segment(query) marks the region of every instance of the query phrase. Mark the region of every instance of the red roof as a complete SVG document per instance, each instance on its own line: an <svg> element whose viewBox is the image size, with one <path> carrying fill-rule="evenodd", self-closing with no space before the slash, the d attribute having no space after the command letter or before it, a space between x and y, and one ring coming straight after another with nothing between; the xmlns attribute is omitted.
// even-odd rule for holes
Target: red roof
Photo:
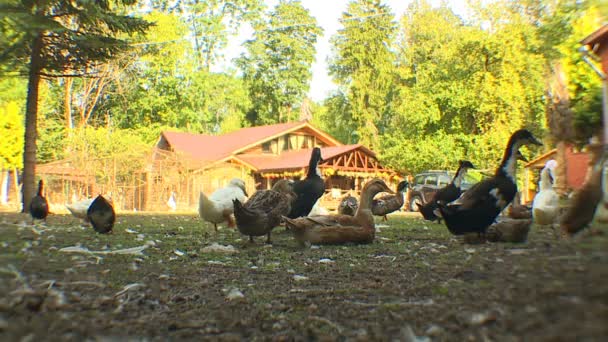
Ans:
<svg viewBox="0 0 608 342"><path fill-rule="evenodd" d="M259 171L281 170L292 169L299 169L307 167L310 160L312 149L303 149L301 150L284 152L279 155L267 154L243 154L235 156L236 159L248 164ZM340 155L357 149L361 149L367 154L375 157L374 153L361 144L356 144L352 145L345 145L321 148L321 156L325 161Z"/></svg>
<svg viewBox="0 0 608 342"><path fill-rule="evenodd" d="M305 121L287 123L245 128L225 134L216 136L203 134L198 134L179 132L162 132L162 136L167 142L173 151L189 154L192 158L202 161L215 162L238 153L242 150L255 144L259 144L278 135L301 128L306 127L318 132L320 136L329 142L335 144L341 144L330 136L320 131L313 127Z"/></svg>

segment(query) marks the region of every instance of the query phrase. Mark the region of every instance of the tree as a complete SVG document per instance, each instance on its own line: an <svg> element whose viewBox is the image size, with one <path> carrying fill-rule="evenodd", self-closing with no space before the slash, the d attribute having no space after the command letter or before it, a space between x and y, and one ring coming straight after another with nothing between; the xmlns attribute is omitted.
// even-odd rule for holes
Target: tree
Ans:
<svg viewBox="0 0 608 342"><path fill-rule="evenodd" d="M295 104L300 104L309 88L309 82L312 77L311 66L314 60L317 37L322 33L322 29L317 25L316 21L302 5L299 0L289 1L281 0L267 18L254 24L255 33L253 39L245 43L246 53L238 57L237 64L242 71L244 80L248 87L253 108L248 114L248 121L253 124L266 124L294 120L299 114L292 111Z"/></svg>
<svg viewBox="0 0 608 342"><path fill-rule="evenodd" d="M181 5L190 25L198 61L198 65L202 67L205 71L210 71L210 67L216 60L221 50L226 46L229 35L236 35L240 26L244 23L251 22L258 19L263 9L263 3L259 0L207 0L203 1L199 0L183 0Z"/></svg>
<svg viewBox="0 0 608 342"><path fill-rule="evenodd" d="M399 63L397 69L398 79L390 110L394 113L390 124L394 129L382 135L382 154L387 164L397 168L415 172L431 168L453 169L459 159L470 159L477 167L493 169L499 161L510 134L519 128L527 127L538 133L541 129L544 110L544 57L537 52L540 44L534 28L499 4L477 8L478 19L466 24L444 5L434 8L426 1L415 1L402 20L403 28Z"/></svg>
<svg viewBox="0 0 608 342"><path fill-rule="evenodd" d="M591 135L597 132L601 126L601 80L583 61L579 52L580 40L600 26L602 11L606 6L596 1L571 1L563 0L554 2L531 0L514 9L535 26L539 36L544 43L540 51L545 57L545 67L548 75L546 85L546 118L549 134L549 144L555 144L557 151L556 161L557 161L555 188L561 195L568 191L566 180L567 165L565 157L567 145L572 142L585 143Z"/></svg>
<svg viewBox="0 0 608 342"><path fill-rule="evenodd" d="M343 143L348 144L353 144L359 142L359 136L358 127L352 116L352 110L351 105L344 93L339 91L324 100L322 108L315 111L315 115L313 121L318 127L331 135Z"/></svg>
<svg viewBox="0 0 608 342"><path fill-rule="evenodd" d="M391 49L396 31L397 26L389 7L385 5L379 0L356 0L350 2L340 21L343 26L331 40L335 55L331 60L329 67L330 73L342 88L350 104L353 123L358 133L359 142L373 148L377 146L379 132L383 131L385 119L389 116L387 110L392 86L395 57Z"/></svg>
<svg viewBox="0 0 608 342"><path fill-rule="evenodd" d="M6 204L8 199L8 179L9 171L14 171L22 167L23 157L23 111L24 103L23 98L25 94L25 84L21 79L15 78L8 78L0 81L0 135L3 139L0 139L0 204Z"/></svg>
<svg viewBox="0 0 608 342"><path fill-rule="evenodd" d="M144 31L151 25L144 20L117 12L128 6L134 4L137 0L92 1L75 3L67 0L48 1L7 0L0 7L1 21L11 28L11 38L0 40L5 45L0 48L4 52L0 57L1 61L14 61L16 70L26 70L28 75L28 90L26 104L25 127L24 168L22 194L23 211L27 210L35 189L35 178L37 123L40 77L49 77L64 76L67 71L73 76L80 75L92 63L108 60L121 51L128 48L127 41L118 36L122 34L131 34Z"/></svg>

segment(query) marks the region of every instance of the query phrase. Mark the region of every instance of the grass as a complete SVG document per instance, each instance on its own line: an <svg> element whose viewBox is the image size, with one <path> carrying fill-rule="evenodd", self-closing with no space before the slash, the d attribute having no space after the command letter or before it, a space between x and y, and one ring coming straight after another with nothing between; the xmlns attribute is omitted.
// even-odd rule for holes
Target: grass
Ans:
<svg viewBox="0 0 608 342"><path fill-rule="evenodd" d="M75 340L104 338L161 340L204 339L229 340L384 340L407 339L408 327L417 335L440 340L532 340L577 339L600 340L608 334L604 320L608 315L608 291L603 285L608 277L607 237L586 232L572 240L558 240L550 230L534 227L527 243L467 245L450 235L443 225L426 222L415 216L391 215L387 227L381 227L374 243L367 245L329 246L301 248L282 226L275 229L271 247L260 236L253 245L236 231L224 228L217 232L192 214L120 214L113 235L99 235L70 216L54 214L43 227L23 224L27 217L19 214L1 213L0 221L0 339L17 341L21 338ZM139 255L64 253L61 248L78 245L93 251L107 251L146 245L150 245ZM232 254L205 251L213 243L233 246L237 252ZM230 300L226 297L235 288L244 298Z"/></svg>

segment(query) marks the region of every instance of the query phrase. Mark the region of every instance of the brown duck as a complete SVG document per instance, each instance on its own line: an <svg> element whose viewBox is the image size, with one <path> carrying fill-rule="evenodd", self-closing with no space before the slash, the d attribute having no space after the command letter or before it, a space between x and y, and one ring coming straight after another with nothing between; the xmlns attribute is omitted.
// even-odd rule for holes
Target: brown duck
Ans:
<svg viewBox="0 0 608 342"><path fill-rule="evenodd" d="M240 203L239 199L233 199L234 213L237 228L243 235L248 235L251 243L255 242L253 237L267 235L267 243L271 243L271 233L272 229L280 224L282 216L286 215L290 212L292 203L296 196L292 188L293 181L289 180L280 180L275 184L271 190L262 190L258 191L244 203Z"/></svg>
<svg viewBox="0 0 608 342"><path fill-rule="evenodd" d="M396 192L390 192L393 194L382 196L373 200L372 203L371 208L373 215L379 216L383 216L383 220L387 222L387 214L391 213L398 210L403 206L404 202L404 195L403 193L407 188L409 184L407 181L401 181L397 186Z"/></svg>
<svg viewBox="0 0 608 342"><path fill-rule="evenodd" d="M599 144L588 145L588 149L591 155L588 172L586 176L586 180L582 187L574 193L569 203L569 207L560 220L560 224L562 232L572 235L586 227L593 219L596 209L602 198L601 179L603 163L605 158L603 145Z"/></svg>
<svg viewBox="0 0 608 342"><path fill-rule="evenodd" d="M333 244L356 243L371 243L375 237L375 227L374 220L371 209L372 200L375 195L381 192L394 193L382 180L376 178L366 183L362 190L360 197L359 206L354 216L344 215L335 215L311 216L294 219L283 217L287 226L293 230L296 240L303 244Z"/></svg>

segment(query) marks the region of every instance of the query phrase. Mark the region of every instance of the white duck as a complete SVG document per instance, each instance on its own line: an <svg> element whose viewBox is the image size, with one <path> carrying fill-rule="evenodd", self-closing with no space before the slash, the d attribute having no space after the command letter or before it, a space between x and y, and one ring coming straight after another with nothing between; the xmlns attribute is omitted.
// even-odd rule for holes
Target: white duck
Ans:
<svg viewBox="0 0 608 342"><path fill-rule="evenodd" d="M89 198L91 199L87 199L72 203L73 204L67 204L65 205L66 207L74 217L81 219L83 222L87 223L89 222L87 216L87 211L91 204L94 200L94 198Z"/></svg>
<svg viewBox="0 0 608 342"><path fill-rule="evenodd" d="M550 168L545 167L541 172L539 186L540 191L538 193L534 198L532 206L534 223L541 225L547 225L552 224L557 216L559 208L559 198L557 193L553 189L552 183L550 179Z"/></svg>
<svg viewBox="0 0 608 342"><path fill-rule="evenodd" d="M235 222L232 216L234 210L233 199L237 199L244 204L247 198L244 181L237 178L233 178L226 187L218 189L208 197L204 193L200 192L199 203L199 215L203 220L214 224L214 227L217 232L217 224L227 221L229 227L235 227Z"/></svg>
<svg viewBox="0 0 608 342"><path fill-rule="evenodd" d="M311 210L309 214L307 216L327 215L329 214L329 213L328 209L327 209L320 204L320 198L314 205Z"/></svg>

